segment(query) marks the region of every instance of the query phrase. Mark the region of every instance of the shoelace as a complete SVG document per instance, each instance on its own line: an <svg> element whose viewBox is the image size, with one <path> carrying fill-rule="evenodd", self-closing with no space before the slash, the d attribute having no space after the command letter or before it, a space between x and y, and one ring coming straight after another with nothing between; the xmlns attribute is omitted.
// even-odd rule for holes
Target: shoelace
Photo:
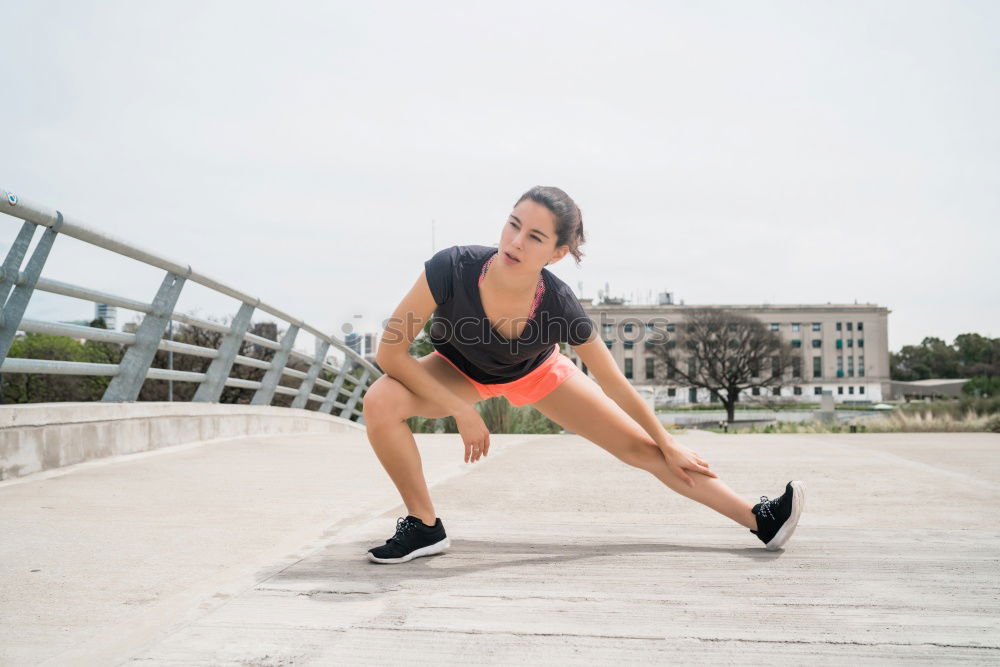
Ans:
<svg viewBox="0 0 1000 667"><path fill-rule="evenodd" d="M772 520L777 520L772 511L772 506L777 504L780 499L768 500L768 496L761 496L760 499L761 504L758 510L758 514L763 514L768 518Z"/></svg>
<svg viewBox="0 0 1000 667"><path fill-rule="evenodd" d="M395 535L387 540L387 542L392 542L401 543L401 538L405 536L408 532L412 531L415 526L414 522L407 517L401 517L397 519L396 531Z"/></svg>

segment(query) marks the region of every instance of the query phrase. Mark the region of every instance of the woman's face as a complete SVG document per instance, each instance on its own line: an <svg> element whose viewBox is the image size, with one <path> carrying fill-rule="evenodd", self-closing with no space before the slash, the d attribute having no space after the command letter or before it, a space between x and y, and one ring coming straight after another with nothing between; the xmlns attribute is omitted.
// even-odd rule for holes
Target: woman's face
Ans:
<svg viewBox="0 0 1000 667"><path fill-rule="evenodd" d="M504 226L499 245L500 258L505 269L521 272L539 272L545 265L560 260L569 250L568 245L556 246L555 217L548 208L529 199L525 199L516 205Z"/></svg>

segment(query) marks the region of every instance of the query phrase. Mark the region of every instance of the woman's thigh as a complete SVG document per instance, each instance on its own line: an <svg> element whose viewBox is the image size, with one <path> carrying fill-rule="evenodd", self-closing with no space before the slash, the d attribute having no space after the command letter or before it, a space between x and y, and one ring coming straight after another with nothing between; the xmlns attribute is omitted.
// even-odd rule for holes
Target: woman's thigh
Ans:
<svg viewBox="0 0 1000 667"><path fill-rule="evenodd" d="M621 460L634 466L645 468L657 462L655 458L661 456L659 448L644 430L627 413L602 391L599 385L590 377L582 373L576 373L532 406L569 431L578 434L600 446Z"/></svg>
<svg viewBox="0 0 1000 667"><path fill-rule="evenodd" d="M404 419L414 416L437 418L448 416L453 413L439 402L427 399L413 392L400 381L387 374L374 382L364 396L365 418L369 425L373 419L383 418ZM481 399L479 393L469 380L440 356L432 353L418 359L416 361L436 379L471 406Z"/></svg>

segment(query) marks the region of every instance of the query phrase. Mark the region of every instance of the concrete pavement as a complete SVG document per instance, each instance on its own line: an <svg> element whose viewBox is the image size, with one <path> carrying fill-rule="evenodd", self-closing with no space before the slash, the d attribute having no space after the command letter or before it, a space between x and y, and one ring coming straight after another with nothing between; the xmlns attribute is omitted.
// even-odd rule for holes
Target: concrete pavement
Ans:
<svg viewBox="0 0 1000 667"><path fill-rule="evenodd" d="M448 553L395 566L371 564L363 556L366 549L387 539L404 509L362 436L307 435L249 439L135 455L41 480L0 485L0 569L0 664L226 664L241 665L433 663L446 664L718 663L889 661L995 663L1000 655L1000 435L990 434L719 435L690 431L677 439L700 452L727 483L749 500L780 494L787 479L804 479L808 498L800 526L785 551L769 552L745 528L669 490L648 474L629 467L578 436L497 436L490 458L464 465L456 435L418 437L435 504L453 541Z"/></svg>

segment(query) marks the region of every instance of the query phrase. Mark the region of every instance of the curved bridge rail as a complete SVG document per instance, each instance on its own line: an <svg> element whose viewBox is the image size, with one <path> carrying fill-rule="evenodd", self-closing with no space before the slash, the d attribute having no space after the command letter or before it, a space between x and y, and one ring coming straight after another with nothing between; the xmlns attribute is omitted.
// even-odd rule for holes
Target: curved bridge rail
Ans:
<svg viewBox="0 0 1000 667"><path fill-rule="evenodd" d="M225 386L254 389L251 405L270 405L275 394L294 396L291 408L313 408L329 415L336 407L338 416L364 422L357 403L381 371L341 341L258 299L172 260L113 238L64 216L61 212L27 202L12 192L1 189L0 212L24 221L0 269L0 372L112 376L101 401L121 402L136 401L145 379L185 381L199 383L192 401L216 403ZM43 277L41 272L53 244L60 233L166 271L160 287L150 304ZM145 313L135 333L118 332L93 327L26 319L22 316L35 289ZM119 365L6 357L17 331L61 335L128 346ZM192 281L240 301L241 305L229 327L173 311L185 282ZM171 320L224 334L218 349L171 341L162 337ZM157 349L212 359L206 373L150 368ZM288 323L288 329L278 342L248 332L254 310L260 310ZM243 341L276 350L270 362L237 354ZM266 370L260 382L229 377L234 363ZM316 339L315 355L310 356L292 347L299 331L309 331ZM339 369L325 360L331 347L346 355ZM291 356L309 362L308 372L285 367ZM22 263L37 228L43 233L22 271ZM298 388L283 386L279 382L284 375L302 380ZM350 375L350 360L362 367L361 377ZM336 375L332 382L318 377L323 369Z"/></svg>

